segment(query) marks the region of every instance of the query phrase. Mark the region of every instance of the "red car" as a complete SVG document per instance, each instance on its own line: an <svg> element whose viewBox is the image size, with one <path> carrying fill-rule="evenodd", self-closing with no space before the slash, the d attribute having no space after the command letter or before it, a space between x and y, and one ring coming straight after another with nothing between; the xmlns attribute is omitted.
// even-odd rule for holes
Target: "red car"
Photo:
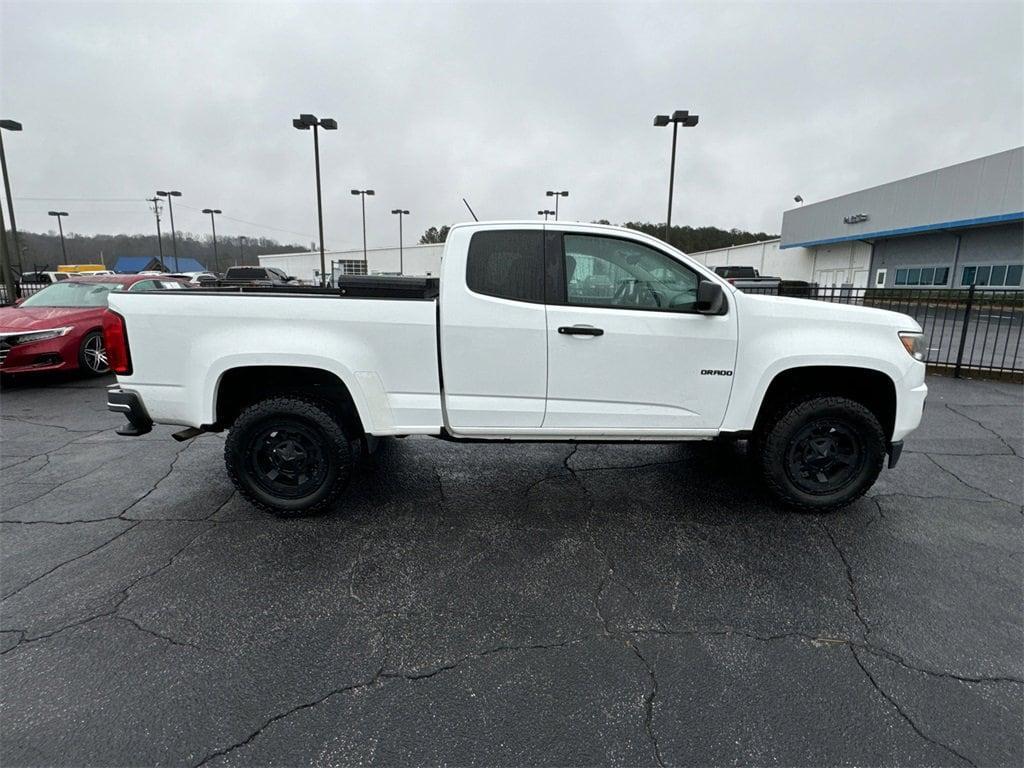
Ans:
<svg viewBox="0 0 1024 768"><path fill-rule="evenodd" d="M185 288L183 281L152 275L99 275L69 279L55 283L10 307L0 308L0 373L6 374L79 369L91 375L107 373L108 368L101 327L103 313L107 306L107 294L112 291L172 290Z"/></svg>

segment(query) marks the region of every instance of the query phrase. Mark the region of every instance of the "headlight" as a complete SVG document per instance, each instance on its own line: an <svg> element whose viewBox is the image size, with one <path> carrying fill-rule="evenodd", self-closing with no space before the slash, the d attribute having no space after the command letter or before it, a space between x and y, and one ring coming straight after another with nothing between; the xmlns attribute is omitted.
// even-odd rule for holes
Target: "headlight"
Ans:
<svg viewBox="0 0 1024 768"><path fill-rule="evenodd" d="M902 343L907 352L915 359L919 361L924 361L927 348L926 339L923 333L917 332L900 332L899 336Z"/></svg>
<svg viewBox="0 0 1024 768"><path fill-rule="evenodd" d="M64 336L72 330L72 327L66 327L9 335L6 340L12 345L22 344L43 341Z"/></svg>

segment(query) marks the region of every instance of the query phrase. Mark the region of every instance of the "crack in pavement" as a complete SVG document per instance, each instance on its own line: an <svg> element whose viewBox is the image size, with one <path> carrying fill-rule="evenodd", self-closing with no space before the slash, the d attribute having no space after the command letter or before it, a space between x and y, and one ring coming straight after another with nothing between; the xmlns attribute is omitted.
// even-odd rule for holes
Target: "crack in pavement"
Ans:
<svg viewBox="0 0 1024 768"><path fill-rule="evenodd" d="M151 488L121 511L119 517L125 515L133 508L144 500L157 489L157 487L169 477L173 472L177 462L195 441L187 441L182 448L176 451L172 460L166 473L153 484Z"/></svg>
<svg viewBox="0 0 1024 768"><path fill-rule="evenodd" d="M28 630L21 630L23 635L19 643L0 654L5 655L25 645L50 638L60 633L106 617L125 618L132 623L136 622L118 615L121 607L129 598L131 590L143 581L153 577L167 568L190 546L201 537L215 528L217 524L212 524L203 528L172 554L164 564L139 576L129 584L115 593L116 599L113 607L63 626L38 636L26 637ZM72 559L69 563L100 549L141 524L140 520L107 542L88 553ZM138 630L149 631L144 628L137 625ZM12 595L23 590L27 584ZM39 580L40 576L28 584Z"/></svg>
<svg viewBox="0 0 1024 768"><path fill-rule="evenodd" d="M576 442L563 461L563 466L588 499L588 511L585 527L586 533L594 550L599 554L605 565L604 571L598 583L593 599L595 611L605 637L623 642L629 648L639 661L650 681L650 686L642 700L644 731L650 743L653 755L657 764L663 768L665 765L654 724L654 701L658 692L658 682L654 668L648 661L633 638L614 629L610 619L606 616L602 607L602 595L614 576L615 570L614 561L605 549L599 545L591 525L594 514L594 495L577 474L577 469L570 463L581 445ZM605 468L592 468L587 471L598 471ZM630 467L614 467L614 469L627 469Z"/></svg>
<svg viewBox="0 0 1024 768"><path fill-rule="evenodd" d="M1006 441L999 433L992 429L976 418L956 409L952 404L944 403L945 407L949 410L973 422L983 429L991 434L1005 446L1011 452L1009 453L1020 458L1020 455L1009 442ZM983 405L980 407L987 407Z"/></svg>
<svg viewBox="0 0 1024 768"><path fill-rule="evenodd" d="M875 689L896 711L918 736L927 742L943 749L971 766L977 766L974 762L954 748L927 735L902 707L895 698L883 689L861 660L855 648L851 646L850 650L857 664Z"/></svg>
<svg viewBox="0 0 1024 768"><path fill-rule="evenodd" d="M61 568L71 563L88 556L107 546L132 530L140 523L136 521L112 537L93 548L85 552L60 563L43 573L29 581L17 589L3 596L1 600L5 601L15 596L28 587L51 574Z"/></svg>
<svg viewBox="0 0 1024 768"><path fill-rule="evenodd" d="M266 728L301 711L313 708L333 697L353 691L370 687L379 683L387 661L386 653L380 667L371 679L330 690L324 695L312 701L305 702L273 716L268 719L254 731L249 734L245 739L208 754L195 764L194 768L199 768L214 759L228 754L247 745L260 736Z"/></svg>
<svg viewBox="0 0 1024 768"><path fill-rule="evenodd" d="M97 434L114 428L108 426L98 430L91 430L75 429L56 424L37 422L11 415L0 415L0 420L7 420L31 426L58 429L67 433L80 434L88 433Z"/></svg>
<svg viewBox="0 0 1024 768"><path fill-rule="evenodd" d="M983 494L993 500L1008 504L1013 504L984 490L965 481L954 472L938 463L930 454L924 453L923 455L933 464L942 471L969 488Z"/></svg>

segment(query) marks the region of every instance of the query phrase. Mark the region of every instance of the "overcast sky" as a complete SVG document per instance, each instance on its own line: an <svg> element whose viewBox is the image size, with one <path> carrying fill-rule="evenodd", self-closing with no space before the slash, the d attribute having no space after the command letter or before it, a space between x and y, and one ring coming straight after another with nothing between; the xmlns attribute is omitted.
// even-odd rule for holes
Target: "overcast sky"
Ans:
<svg viewBox="0 0 1024 768"><path fill-rule="evenodd" d="M569 189L562 218L664 221L671 130L651 126L654 114L684 108L700 115L699 127L680 131L674 222L777 232L795 193L814 201L1024 144L1024 4L524 4L128 4L13 2L0 3L0 117L21 120L25 132L3 134L20 229L52 230L51 207L69 211L68 229L80 233L154 232L154 219L143 200L159 188L183 191L174 213L178 230L208 232L203 206L224 209L218 231L307 243L316 236L312 135L292 129L291 119L302 111L337 119L341 130L320 135L327 247L361 246L359 203L350 188L374 187L378 196L367 199L369 246L397 244L396 207L408 208L407 243L428 227L465 220L464 195L483 218L532 218L549 203L545 189Z"/></svg>

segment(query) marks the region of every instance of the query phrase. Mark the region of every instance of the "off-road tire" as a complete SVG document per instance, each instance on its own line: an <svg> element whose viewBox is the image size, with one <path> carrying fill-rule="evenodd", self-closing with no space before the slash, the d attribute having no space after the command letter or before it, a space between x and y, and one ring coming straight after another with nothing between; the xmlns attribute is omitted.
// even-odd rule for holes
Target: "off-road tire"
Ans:
<svg viewBox="0 0 1024 768"><path fill-rule="evenodd" d="M287 395L264 399L244 409L232 425L225 443L225 463L229 477L242 496L259 509L284 517L309 516L326 512L333 507L349 483L355 459L352 440L347 434L339 418L327 404L304 396ZM300 432L311 448L319 451L316 475L323 475L319 482L306 493L299 492L293 496L274 494L266 475L260 468L260 457L267 455L258 449L265 443L259 438L269 430L278 428Z"/></svg>
<svg viewBox="0 0 1024 768"><path fill-rule="evenodd" d="M849 504L864 494L875 482L882 468L886 453L886 436L877 418L865 405L844 397L824 396L794 401L774 412L752 442L760 472L770 493L785 505L806 512L831 512ZM833 423L848 431L846 437L857 441L858 460L850 471L850 476L834 487L824 485L819 492L809 492L806 487L801 487L799 478L792 468L791 460L796 452L798 438L814 425Z"/></svg>

